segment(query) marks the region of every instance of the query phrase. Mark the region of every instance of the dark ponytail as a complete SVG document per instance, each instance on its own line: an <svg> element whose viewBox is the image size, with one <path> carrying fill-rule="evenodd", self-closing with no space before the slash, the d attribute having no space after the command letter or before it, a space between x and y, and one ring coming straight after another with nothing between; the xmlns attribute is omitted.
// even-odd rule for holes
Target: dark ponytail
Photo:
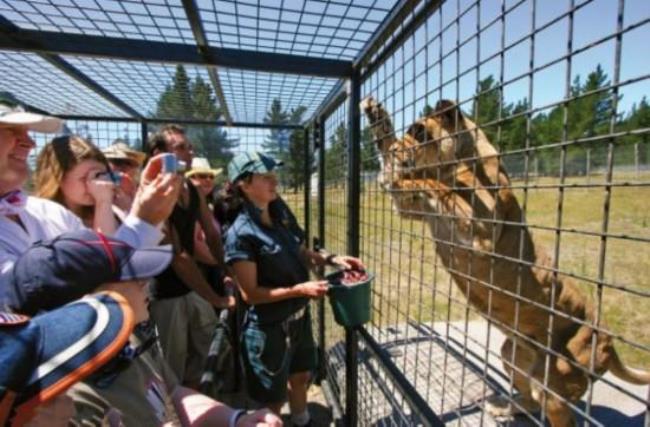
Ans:
<svg viewBox="0 0 650 427"><path fill-rule="evenodd" d="M247 199L240 186L235 183L227 182L223 187L216 195L214 199L214 215L222 226L225 231L235 220L243 208L244 203ZM251 176L243 178L243 180L250 180Z"/></svg>

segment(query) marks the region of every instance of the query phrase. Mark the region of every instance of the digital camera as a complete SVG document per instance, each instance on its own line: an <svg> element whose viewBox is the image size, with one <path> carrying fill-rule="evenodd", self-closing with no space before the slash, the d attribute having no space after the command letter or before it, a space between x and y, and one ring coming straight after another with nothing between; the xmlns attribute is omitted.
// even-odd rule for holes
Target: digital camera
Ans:
<svg viewBox="0 0 650 427"><path fill-rule="evenodd" d="M122 177L119 173L111 172L105 172L97 175L95 179L97 179L103 181L109 181L114 183L114 185L119 186L121 183Z"/></svg>
<svg viewBox="0 0 650 427"><path fill-rule="evenodd" d="M162 173L183 173L187 170L187 166L185 162L177 158L175 154L171 153L165 153L161 155L162 169L161 167Z"/></svg>

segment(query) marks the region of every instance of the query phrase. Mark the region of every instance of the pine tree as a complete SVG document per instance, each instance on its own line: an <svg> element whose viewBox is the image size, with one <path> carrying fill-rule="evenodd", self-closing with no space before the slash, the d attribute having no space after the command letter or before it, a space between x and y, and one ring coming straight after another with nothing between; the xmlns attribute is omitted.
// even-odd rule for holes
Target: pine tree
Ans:
<svg viewBox="0 0 650 427"><path fill-rule="evenodd" d="M279 158L283 158L288 148L290 131L286 129L271 129L270 133L266 138L262 145L263 151L270 154L275 157ZM285 125L289 123L289 113L283 110L280 100L276 98L272 102L271 106L263 121L265 124L280 125Z"/></svg>
<svg viewBox="0 0 650 427"><path fill-rule="evenodd" d="M365 127L361 133L361 161L362 171L372 172L380 170L379 152L377 148L371 132L370 127Z"/></svg>
<svg viewBox="0 0 650 427"><path fill-rule="evenodd" d="M578 97L568 103L568 138L573 139L607 133L609 129L609 124L611 116L613 104L612 94L611 90L602 90L603 88L611 86L607 76L599 64L595 71L588 74L584 85L581 86L579 76L575 79L571 91L572 97Z"/></svg>
<svg viewBox="0 0 650 427"><path fill-rule="evenodd" d="M288 147L286 152L282 153L284 164L282 170L282 174L285 180L287 186L292 188L297 192L299 185L310 177L305 177L305 166L304 162L308 161L311 166L314 162L313 153L309 152L309 158L305 160L305 149L304 144L306 143L303 129L296 129L290 132ZM300 124L303 120L303 116L307 107L301 106L293 110L289 115L289 124Z"/></svg>
<svg viewBox="0 0 650 427"><path fill-rule="evenodd" d="M161 94L157 104L156 117L174 120L194 120L217 121L221 115L211 85L199 76L192 82L189 78L183 66L178 64L173 80L166 87L165 91ZM239 140L229 138L227 132L215 126L207 125L192 125L186 127L186 133L190 141L194 146L195 156L207 157L213 167L224 167L232 157L232 150L237 144Z"/></svg>
<svg viewBox="0 0 650 427"><path fill-rule="evenodd" d="M336 184L340 182L344 179L347 168L347 127L342 122L336 129L333 135L330 136L330 146L326 151L325 155L326 169L325 173L327 181Z"/></svg>

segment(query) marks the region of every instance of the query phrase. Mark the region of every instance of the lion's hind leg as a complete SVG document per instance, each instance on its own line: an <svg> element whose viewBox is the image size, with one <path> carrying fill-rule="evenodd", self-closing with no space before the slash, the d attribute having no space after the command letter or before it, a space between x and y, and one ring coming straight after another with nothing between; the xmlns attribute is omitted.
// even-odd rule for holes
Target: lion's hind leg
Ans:
<svg viewBox="0 0 650 427"><path fill-rule="evenodd" d="M497 395L490 398L486 401L485 410L492 416L499 419L510 418L519 413L534 413L540 410L539 404L532 396L532 390L530 386L530 376L537 358L537 354L533 350L526 346L521 345L515 346L512 339L508 337L501 348L501 357L505 371L512 377L514 386L519 393L519 395L513 397L501 396Z"/></svg>

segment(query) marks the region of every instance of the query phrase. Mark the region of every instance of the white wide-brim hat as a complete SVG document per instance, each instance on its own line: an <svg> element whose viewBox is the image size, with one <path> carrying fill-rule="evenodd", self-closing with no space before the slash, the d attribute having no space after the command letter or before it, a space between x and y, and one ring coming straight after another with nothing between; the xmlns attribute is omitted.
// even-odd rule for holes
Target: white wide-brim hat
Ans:
<svg viewBox="0 0 650 427"><path fill-rule="evenodd" d="M191 168L187 173L186 171L186 177L190 177L196 174L210 174L215 177L221 174L223 170L222 168L215 169L211 168L210 164L207 158L201 157L194 157L192 161Z"/></svg>
<svg viewBox="0 0 650 427"><path fill-rule="evenodd" d="M12 111L8 112L2 111L7 107L3 105L0 105L0 125L5 124L25 127L30 130L46 133L57 133L61 127L62 121L55 117L20 111Z"/></svg>

